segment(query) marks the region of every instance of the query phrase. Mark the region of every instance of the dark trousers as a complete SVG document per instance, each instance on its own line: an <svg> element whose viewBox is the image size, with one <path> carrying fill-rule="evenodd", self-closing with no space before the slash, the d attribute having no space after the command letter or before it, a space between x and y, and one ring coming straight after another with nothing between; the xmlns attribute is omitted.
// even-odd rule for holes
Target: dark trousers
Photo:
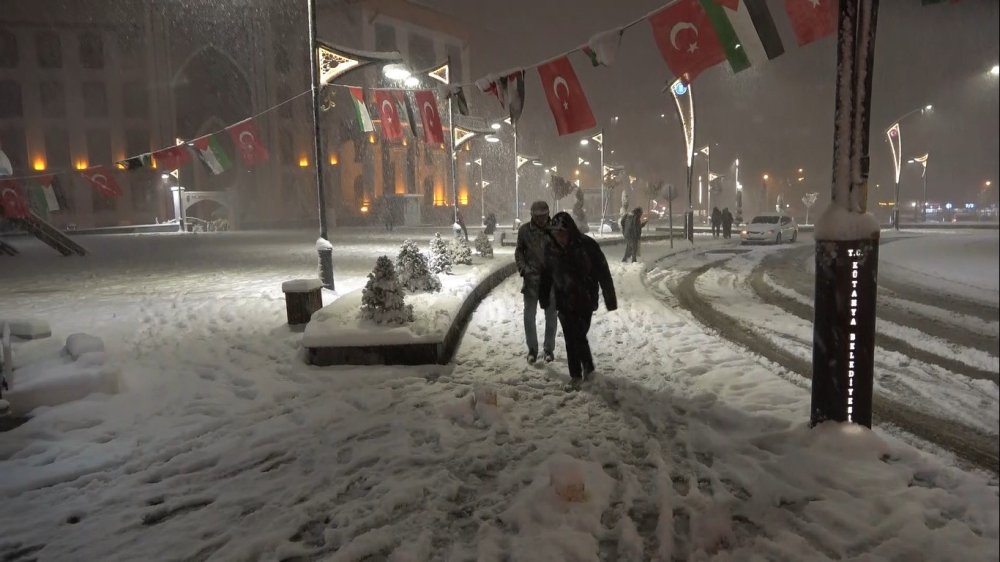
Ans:
<svg viewBox="0 0 1000 562"><path fill-rule="evenodd" d="M718 238L720 234L721 225L714 223L712 225L712 230L713 236L714 238Z"/></svg>
<svg viewBox="0 0 1000 562"><path fill-rule="evenodd" d="M626 245L625 254L622 260L623 263L628 261L630 257L632 262L635 262L638 252L639 240L630 239L626 241Z"/></svg>
<svg viewBox="0 0 1000 562"><path fill-rule="evenodd" d="M728 239L731 238L732 229L732 225L730 224L724 224L723 227L723 233L724 238Z"/></svg>
<svg viewBox="0 0 1000 562"><path fill-rule="evenodd" d="M567 359L571 378L581 378L585 370L588 373L594 370L592 355L587 337L592 319L592 311L587 311L582 313L578 312L569 313L560 311L558 315L563 332L566 347Z"/></svg>

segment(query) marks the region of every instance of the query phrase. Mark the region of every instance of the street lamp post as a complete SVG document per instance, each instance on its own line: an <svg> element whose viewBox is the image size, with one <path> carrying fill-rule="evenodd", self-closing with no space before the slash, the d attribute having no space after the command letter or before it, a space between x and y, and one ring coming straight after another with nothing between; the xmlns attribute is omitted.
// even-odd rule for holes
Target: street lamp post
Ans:
<svg viewBox="0 0 1000 562"><path fill-rule="evenodd" d="M900 125L903 120L917 113L923 114L932 110L933 106L929 104L927 105L910 111L893 121L891 125L885 130L893 157L895 186L894 193L894 203L892 213L891 221L895 230L900 230L899 221L899 206L900 184L901 160L902 155L901 150L901 136Z"/></svg>
<svg viewBox="0 0 1000 562"><path fill-rule="evenodd" d="M694 109L693 94L691 85L678 78L668 86L674 98L685 137L687 172L686 180L688 199L688 208L685 215L685 229L686 237L692 244L694 231L693 218L693 199L692 194L693 162L695 139Z"/></svg>
<svg viewBox="0 0 1000 562"><path fill-rule="evenodd" d="M921 217L921 222L926 222L927 175L927 169L929 157L929 153L925 153L924 155L909 160L908 163L918 163L922 165L922 184Z"/></svg>

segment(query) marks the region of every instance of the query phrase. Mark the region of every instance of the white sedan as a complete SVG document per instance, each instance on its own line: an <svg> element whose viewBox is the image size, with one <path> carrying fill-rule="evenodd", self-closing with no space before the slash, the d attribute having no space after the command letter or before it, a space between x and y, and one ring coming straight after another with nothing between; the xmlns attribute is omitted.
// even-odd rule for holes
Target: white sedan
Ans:
<svg viewBox="0 0 1000 562"><path fill-rule="evenodd" d="M765 213L754 217L740 232L741 243L772 243L779 244L785 241L796 242L798 230L795 219L787 215L775 213Z"/></svg>

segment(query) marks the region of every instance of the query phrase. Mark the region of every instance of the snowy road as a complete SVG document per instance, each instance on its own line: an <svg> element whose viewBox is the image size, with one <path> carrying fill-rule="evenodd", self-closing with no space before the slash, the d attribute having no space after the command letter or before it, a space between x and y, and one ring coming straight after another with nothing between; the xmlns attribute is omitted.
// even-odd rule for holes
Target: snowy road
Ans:
<svg viewBox="0 0 1000 562"><path fill-rule="evenodd" d="M33 275L22 272L3 304L6 312L48 314L56 335L23 350L41 354L69 331L84 330L103 336L124 380L124 391L38 411L28 423L0 435L0 560L117 560L548 561L912 559L995 560L1000 546L995 477L957 469L948 454L929 454L909 446L894 429L830 425L807 429L809 393L804 380L706 329L653 284L643 285L643 266L612 263L620 309L596 314L591 335L599 370L597 380L581 392L567 392L561 338L555 364L537 367L525 365L517 278L504 283L476 310L453 365L410 368L311 368L302 362L301 335L284 326L279 280L307 273L312 265L310 244L273 244L246 236L236 252L223 238L198 243L199 262L188 264L180 247L158 248L179 282L152 266L151 247L131 241L131 259L121 258L103 276L101 258L86 261L91 270L74 285L66 262L39 263ZM340 276L343 285L360 284L373 256L392 244L367 240L341 241L357 257L357 273ZM665 244L647 244L643 250L649 261L666 252Z"/></svg>
<svg viewBox="0 0 1000 562"><path fill-rule="evenodd" d="M928 300L926 288L914 288L898 278L888 274L888 290L880 290L876 366L876 416L924 439L950 450L981 468L997 472L998 376L996 303L974 302L938 291ZM812 295L813 281L811 270L814 250L810 239L805 246L754 249L736 248L705 253L662 264L648 274L652 285L677 294L678 302L727 338L754 350L803 378L811 374ZM879 272L894 271L896 264L889 262ZM969 235L952 241L952 248L961 245ZM996 233L986 235L986 241L996 245Z"/></svg>

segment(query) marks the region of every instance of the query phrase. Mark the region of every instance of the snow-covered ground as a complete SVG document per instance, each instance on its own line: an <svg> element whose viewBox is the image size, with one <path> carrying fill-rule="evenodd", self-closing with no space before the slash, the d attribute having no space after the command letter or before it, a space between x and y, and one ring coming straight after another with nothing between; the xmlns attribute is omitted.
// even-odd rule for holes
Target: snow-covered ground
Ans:
<svg viewBox="0 0 1000 562"><path fill-rule="evenodd" d="M1000 292L1000 276L997 265L997 257L1000 252L1000 235L997 230L978 231L959 231L946 232L922 231L923 236L896 239L882 245L879 252L880 274L902 279L928 289L990 303L996 306ZM922 232L907 230L907 235Z"/></svg>
<svg viewBox="0 0 1000 562"><path fill-rule="evenodd" d="M591 338L600 375L582 392L568 392L560 342L555 364L537 367L525 365L517 278L502 284L476 311L452 366L311 368L302 361L301 334L285 327L280 282L313 274L313 236L301 233L233 233L214 238L171 236L83 238L93 254L85 259L61 258L20 243L23 255L0 273L0 316L42 316L52 324L53 338L22 344L24 356L56 350L69 333L88 332L104 339L107 355L120 370L120 393L37 410L30 422L0 435L0 556L6 560L525 560L984 560L1000 558L996 477L959 470L949 458L916 450L892 433L833 425L807 430L809 389L782 376L777 367L724 341L642 285L641 266L614 263L622 248L609 248L621 309L596 313ZM338 291L359 288L379 253L394 255L403 236L345 230L334 233ZM643 254L649 260L668 251L666 244L645 244ZM421 247L433 233L419 232Z"/></svg>

